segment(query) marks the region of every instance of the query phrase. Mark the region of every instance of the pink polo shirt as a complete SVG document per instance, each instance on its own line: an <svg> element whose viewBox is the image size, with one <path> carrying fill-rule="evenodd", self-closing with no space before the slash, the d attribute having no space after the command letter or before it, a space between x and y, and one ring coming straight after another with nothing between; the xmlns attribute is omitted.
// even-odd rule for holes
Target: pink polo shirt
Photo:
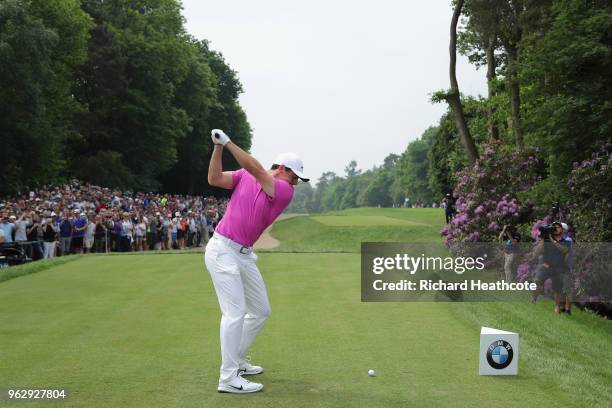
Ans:
<svg viewBox="0 0 612 408"><path fill-rule="evenodd" d="M225 214L216 229L218 233L244 246L252 246L268 226L278 217L291 201L294 190L291 184L283 180L275 179L275 186L274 199L268 196L254 176L244 169L232 172L233 186L233 192Z"/></svg>

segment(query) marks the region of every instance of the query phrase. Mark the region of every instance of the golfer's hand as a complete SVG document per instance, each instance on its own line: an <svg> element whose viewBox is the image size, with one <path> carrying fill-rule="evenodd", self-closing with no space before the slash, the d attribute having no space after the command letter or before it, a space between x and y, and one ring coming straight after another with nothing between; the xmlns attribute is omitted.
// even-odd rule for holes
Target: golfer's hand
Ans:
<svg viewBox="0 0 612 408"><path fill-rule="evenodd" d="M224 146L231 141L230 140L230 139L222 130L218 129L213 129L211 132L211 137L214 144L219 144Z"/></svg>

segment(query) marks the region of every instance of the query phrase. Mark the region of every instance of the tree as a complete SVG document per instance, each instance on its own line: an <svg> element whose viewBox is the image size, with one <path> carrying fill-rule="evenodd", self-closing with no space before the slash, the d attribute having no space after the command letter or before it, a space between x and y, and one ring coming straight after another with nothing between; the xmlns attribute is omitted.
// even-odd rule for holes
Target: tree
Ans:
<svg viewBox="0 0 612 408"><path fill-rule="evenodd" d="M400 157L399 155L392 153L385 157L383 164L383 168L386 170L390 170L394 169L399 161Z"/></svg>
<svg viewBox="0 0 612 408"><path fill-rule="evenodd" d="M475 162L477 158L476 148L468 127L466 121L461 99L456 73L457 32L457 25L464 2L463 0L458 0L455 6L451 22L449 51L450 59L449 72L451 87L447 92L438 92L433 95L432 101L437 102L444 99L452 109L461 140L466 152L468 158L471 163Z"/></svg>
<svg viewBox="0 0 612 408"><path fill-rule="evenodd" d="M398 172L397 176L400 188L403 193L404 197L409 197L412 203L430 204L433 200L433 194L429 187L428 182L429 160L428 155L436 130L433 128L428 128L420 138L409 143L398 164Z"/></svg>
<svg viewBox="0 0 612 408"><path fill-rule="evenodd" d="M510 97L512 120L512 129L515 139L516 146L521 151L524 147L524 139L521 114L521 102L519 76L520 56L520 46L523 29L520 22L524 11L525 5L523 0L509 0L503 2L500 11L500 24L499 37L505 51L507 63L506 72Z"/></svg>
<svg viewBox="0 0 612 408"><path fill-rule="evenodd" d="M390 192L390 188L393 181L389 173L379 169L375 174L373 178L364 191L363 201L366 206L374 206L389 207L393 204Z"/></svg>
<svg viewBox="0 0 612 408"><path fill-rule="evenodd" d="M313 212L320 212L326 210L323 206L323 198L329 188L340 179L334 172L328 171L330 172L324 172L320 177L317 182L317 186L313 196L311 207Z"/></svg>
<svg viewBox="0 0 612 408"><path fill-rule="evenodd" d="M300 182L295 188L293 198L290 204L284 212L291 213L307 213L311 212L310 206L314 191L310 183L304 183Z"/></svg>
<svg viewBox="0 0 612 408"><path fill-rule="evenodd" d="M66 133L70 132L70 117L81 108L72 98L72 78L75 68L84 58L90 18L80 9L78 2L69 0L29 1L7 0L0 3L0 110L0 142L3 152L3 158L0 162L0 194L16 193L27 185L31 186L48 182L57 178L64 168L63 145Z"/></svg>
<svg viewBox="0 0 612 408"><path fill-rule="evenodd" d="M558 186L564 187L566 178L572 169L572 164L591 157L591 153L610 140L612 131L612 77L609 70L612 63L612 4L604 1L558 0L550 11L542 10L539 18L532 17L539 24L527 32L523 42L523 59L521 74L527 85L525 95L527 140L533 145L541 146L547 152L551 175L556 179Z"/></svg>
<svg viewBox="0 0 612 408"><path fill-rule="evenodd" d="M177 162L170 170L163 175L162 180L165 191L174 192L184 192L190 194L202 194L209 190L207 179L208 165L213 146L210 137L211 124L210 119L211 112L218 103L217 96L217 79L207 62L207 55L203 52L200 42L191 39L191 48L189 56L187 76L177 87L175 103L186 112L189 122L187 134L177 142Z"/></svg>
<svg viewBox="0 0 612 408"><path fill-rule="evenodd" d="M125 51L116 41L112 30L102 22L91 29L87 60L78 69L75 96L85 105L85 110L74 115L74 123L79 135L68 140L68 151L69 167L74 174L78 174L80 178L98 185L120 187L132 186L134 176L123 160L123 152L124 130L122 124L126 121L123 107L128 97L129 76L127 71L128 59Z"/></svg>
<svg viewBox="0 0 612 408"><path fill-rule="evenodd" d="M207 134L214 128L220 128L226 131L233 141L246 151L251 148L252 131L244 111L238 101L239 96L243 89L237 74L226 62L222 54L210 49L207 41L201 41L197 43L199 51L210 68L214 77L215 99L210 108L210 112L208 116L208 123ZM228 170L237 169L239 165L228 151L224 150L223 159L223 168ZM204 184L205 191L213 191L217 194L222 193L217 189L211 189L208 184ZM206 182L206 173L202 178ZM210 155L206 159L207 163Z"/></svg>
<svg viewBox="0 0 612 408"><path fill-rule="evenodd" d="M346 177L349 178L360 174L362 170L357 169L357 161L353 160L349 162L349 163L344 169Z"/></svg>
<svg viewBox="0 0 612 408"><path fill-rule="evenodd" d="M465 6L465 13L467 21L463 30L459 33L458 44L460 53L467 56L478 67L486 65L486 72L488 96L487 101L488 130L489 140L499 140L499 131L495 116L496 107L492 101L497 92L496 88L496 71L498 64L496 52L500 45L498 35L500 18L498 4L501 0L468 0Z"/></svg>
<svg viewBox="0 0 612 408"><path fill-rule="evenodd" d="M176 104L176 89L188 74L189 46L185 36L179 3L173 0L142 0L138 2L108 2L97 0L85 0L82 6L94 16L97 26L93 31L100 35L93 41L99 41L104 47L103 51L96 48L97 42L90 43L88 59L78 81L80 88L78 93L87 109L86 113L79 118L80 130L79 137L72 140L70 146L72 159L71 167L76 174L88 167L88 162L94 160L104 151L113 152L130 176L122 183L139 190L154 190L160 187L159 177L177 161L177 141L185 136L189 128L189 121L186 112ZM100 75L97 63L103 64L105 72L114 75L109 77ZM101 61L106 52L113 58L112 62ZM87 180L95 179L96 174L84 174ZM114 173L113 167L105 166L106 172Z"/></svg>
<svg viewBox="0 0 612 408"><path fill-rule="evenodd" d="M167 191L201 193L209 190L205 175L211 150L209 136L211 128L220 127L226 130L241 147L248 149L251 144L251 129L237 100L242 89L236 73L226 64L220 53L210 50L206 41L196 41L185 33L179 0L7 0L0 3L0 116L0 143L6 153L0 164L0 194L14 193L26 187L74 176L99 185L156 191L163 184ZM224 160L225 169L236 169L237 163L228 155Z"/></svg>

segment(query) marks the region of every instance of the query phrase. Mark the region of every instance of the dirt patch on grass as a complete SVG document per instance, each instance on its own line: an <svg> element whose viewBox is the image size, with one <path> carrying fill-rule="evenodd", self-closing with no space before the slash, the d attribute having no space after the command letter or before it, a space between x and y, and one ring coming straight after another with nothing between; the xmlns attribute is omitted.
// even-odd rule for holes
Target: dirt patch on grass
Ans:
<svg viewBox="0 0 612 408"><path fill-rule="evenodd" d="M274 223L268 227L262 234L259 238L254 245L254 249L272 249L278 247L281 242L274 238L270 233L274 225ZM281 220L292 218L296 216L302 216L308 214L282 214L276 219L275 223Z"/></svg>

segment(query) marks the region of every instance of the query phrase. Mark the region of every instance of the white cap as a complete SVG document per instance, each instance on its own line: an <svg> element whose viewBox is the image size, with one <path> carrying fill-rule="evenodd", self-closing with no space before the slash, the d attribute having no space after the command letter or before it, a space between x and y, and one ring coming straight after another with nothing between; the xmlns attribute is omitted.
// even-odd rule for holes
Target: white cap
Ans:
<svg viewBox="0 0 612 408"><path fill-rule="evenodd" d="M302 181L308 182L310 179L305 177L303 173L303 163L300 157L294 153L286 152L281 154L277 156L273 163L273 164L278 165L282 165L294 172Z"/></svg>
<svg viewBox="0 0 612 408"><path fill-rule="evenodd" d="M564 223L561 223L561 225L564 231L568 231L569 229L568 224Z"/></svg>

